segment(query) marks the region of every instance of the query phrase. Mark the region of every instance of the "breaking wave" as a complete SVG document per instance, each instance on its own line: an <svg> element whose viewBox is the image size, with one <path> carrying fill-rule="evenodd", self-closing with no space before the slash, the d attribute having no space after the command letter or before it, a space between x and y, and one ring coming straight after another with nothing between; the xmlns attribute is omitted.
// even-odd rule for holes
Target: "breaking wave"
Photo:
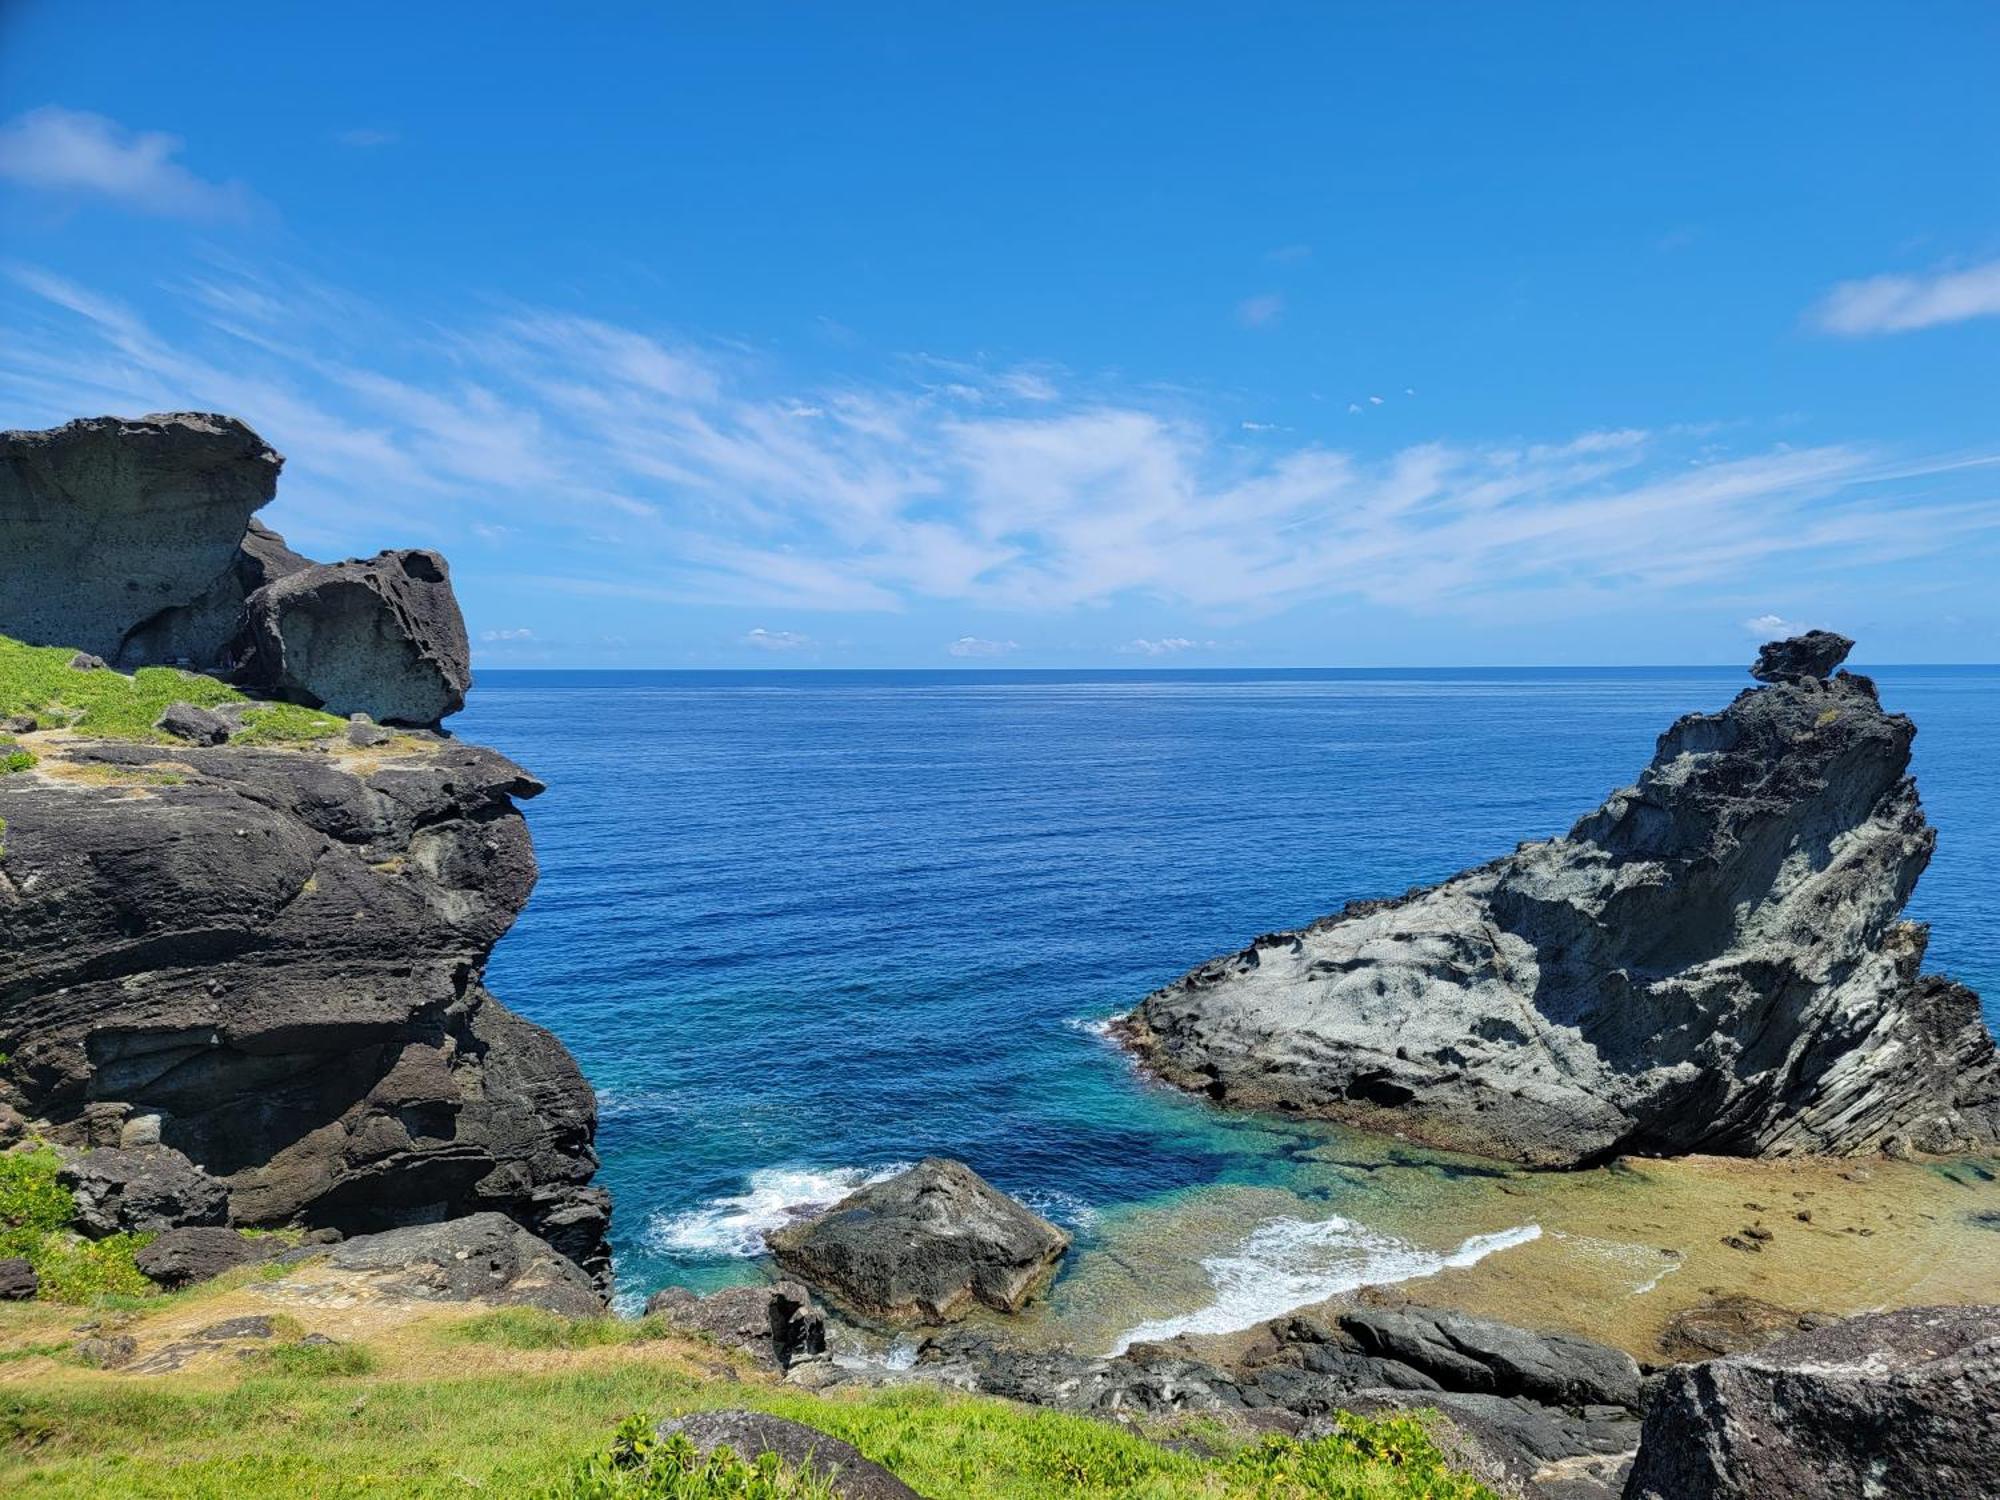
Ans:
<svg viewBox="0 0 2000 1500"><path fill-rule="evenodd" d="M875 1168L848 1167L827 1169L788 1167L765 1168L750 1173L744 1193L714 1198L696 1208L674 1213L655 1212L649 1219L642 1239L647 1248L659 1253L716 1257L754 1258L766 1254L765 1234L812 1213L831 1206L858 1188L908 1170L908 1163L894 1163Z"/></svg>
<svg viewBox="0 0 2000 1500"><path fill-rule="evenodd" d="M1449 1253L1428 1250L1338 1217L1313 1222L1289 1217L1273 1219L1255 1228L1233 1252L1202 1260L1216 1294L1211 1302L1195 1312L1143 1323L1123 1334L1111 1352L1124 1353L1133 1343L1166 1339L1182 1334L1218 1334L1244 1329L1297 1308L1365 1287L1417 1279L1450 1268L1471 1266L1493 1253L1539 1239L1543 1230L1535 1223L1470 1237Z"/></svg>

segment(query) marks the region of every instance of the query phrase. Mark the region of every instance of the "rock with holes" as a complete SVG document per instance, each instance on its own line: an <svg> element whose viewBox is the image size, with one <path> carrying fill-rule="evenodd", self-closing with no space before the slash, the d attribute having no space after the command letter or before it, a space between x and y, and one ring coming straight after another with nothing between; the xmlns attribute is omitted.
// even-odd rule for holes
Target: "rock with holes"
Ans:
<svg viewBox="0 0 2000 1500"><path fill-rule="evenodd" d="M1926 1500L1979 1500L1992 1495L2000 1460L2000 1307L1914 1308L1845 1320L1750 1352L1669 1370L1648 1408L1641 1443L1625 1493L1626 1500L1824 1500L1828 1497L1922 1497Z"/></svg>
<svg viewBox="0 0 2000 1500"><path fill-rule="evenodd" d="M221 1225L228 1219L227 1188L181 1153L161 1144L128 1149L104 1148L86 1152L59 1167L58 1180L75 1198L73 1226L88 1237L99 1238L123 1232L152 1233L186 1226Z"/></svg>
<svg viewBox="0 0 2000 1500"><path fill-rule="evenodd" d="M1847 642L1810 637L1765 647L1757 670L1771 679L1715 713L1688 714L1668 729L1643 775L1569 830L1398 900L1360 901L1301 930L1265 936L1146 998L1122 1026L1123 1037L1160 1076L1226 1103L1337 1118L1442 1145L1540 1166L1588 1165L1622 1153L1775 1155L1987 1149L2000 1140L2000 1060L1971 990L1921 970L1928 929L1900 915L1936 843L1908 772L1914 724L1882 709L1868 680L1832 671Z"/></svg>
<svg viewBox="0 0 2000 1500"><path fill-rule="evenodd" d="M962 1317L978 1303L1002 1312L1016 1312L1051 1276L1070 1243L1067 1233L992 1187L962 1162L930 1157L904 1173L861 1188L824 1213L770 1233L766 1240L781 1267L864 1317L888 1323L938 1323Z"/></svg>
<svg viewBox="0 0 2000 1500"><path fill-rule="evenodd" d="M383 552L371 558L303 568L261 588L245 602L243 680L269 692L341 715L363 713L382 723L430 726L462 708L471 681L467 635L443 558L434 552L416 549Z"/></svg>
<svg viewBox="0 0 2000 1500"><path fill-rule="evenodd" d="M201 666L219 663L236 628L245 591L238 576L254 511L272 498L283 459L241 420L209 413L168 413L135 418L83 418L52 430L0 432L0 612L0 631L35 644L69 646L123 668L184 659Z"/></svg>

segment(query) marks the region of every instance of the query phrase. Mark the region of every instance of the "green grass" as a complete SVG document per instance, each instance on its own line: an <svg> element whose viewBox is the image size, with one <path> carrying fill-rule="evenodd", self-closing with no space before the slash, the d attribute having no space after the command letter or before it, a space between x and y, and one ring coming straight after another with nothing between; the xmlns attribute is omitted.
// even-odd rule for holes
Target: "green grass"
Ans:
<svg viewBox="0 0 2000 1500"><path fill-rule="evenodd" d="M93 1242L75 1235L66 1228L75 1211L73 1195L56 1180L60 1162L54 1150L44 1149L0 1154L0 1257L25 1257L34 1267L40 1282L38 1296L50 1301L87 1305L107 1296L144 1297L158 1292L158 1287L138 1270L134 1257L152 1236L119 1233Z"/></svg>
<svg viewBox="0 0 2000 1500"><path fill-rule="evenodd" d="M837 1491L808 1470L785 1472L773 1454L758 1455L747 1461L725 1445L704 1458L686 1437L675 1434L663 1442L656 1438L650 1417L637 1414L620 1425L610 1447L543 1492L545 1500L837 1500Z"/></svg>
<svg viewBox="0 0 2000 1500"><path fill-rule="evenodd" d="M277 1344L255 1351L250 1359L261 1369L275 1374L305 1379L345 1378L371 1374L378 1368L378 1360L364 1345L350 1342L299 1342Z"/></svg>
<svg viewBox="0 0 2000 1500"><path fill-rule="evenodd" d="M1337 1434L1313 1445L1271 1440L1208 1460L1168 1450L1126 1430L1084 1418L913 1386L823 1398L770 1385L700 1379L651 1360L598 1358L573 1368L432 1379L327 1379L328 1371L252 1374L228 1389L191 1390L169 1381L77 1378L0 1386L0 1492L16 1500L87 1500L113 1495L169 1500L361 1500L365 1497L592 1495L565 1489L603 1458L614 1427L635 1412L670 1415L707 1406L750 1406L799 1420L850 1443L934 1500L1307 1500L1494 1500L1471 1480L1449 1474L1419 1422L1407 1417L1345 1423Z"/></svg>
<svg viewBox="0 0 2000 1500"><path fill-rule="evenodd" d="M233 735L231 743L241 745L284 745L314 741L342 732L346 722L327 713L291 704L271 703L246 711L242 716L243 728Z"/></svg>
<svg viewBox="0 0 2000 1500"><path fill-rule="evenodd" d="M143 667L129 677L108 669L81 671L67 666L75 651L61 647L33 647L0 635L0 717L31 714L40 728L71 728L105 737L157 741L165 738L152 725L168 704L183 700L206 708L244 700L244 694L213 678L165 667Z"/></svg>
<svg viewBox="0 0 2000 1500"><path fill-rule="evenodd" d="M439 1336L451 1342L482 1344L518 1350L569 1350L622 1345L665 1336L665 1324L658 1318L626 1319L611 1317L569 1318L541 1308L503 1308L444 1325Z"/></svg>
<svg viewBox="0 0 2000 1500"><path fill-rule="evenodd" d="M0 755L0 774L12 774L32 768L38 762L35 753L17 748Z"/></svg>

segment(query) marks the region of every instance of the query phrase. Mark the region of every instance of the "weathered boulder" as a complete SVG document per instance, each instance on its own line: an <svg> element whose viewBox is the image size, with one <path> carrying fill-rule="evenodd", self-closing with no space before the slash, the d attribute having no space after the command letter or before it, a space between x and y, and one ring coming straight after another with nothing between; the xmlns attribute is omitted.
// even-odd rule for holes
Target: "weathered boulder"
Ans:
<svg viewBox="0 0 2000 1500"><path fill-rule="evenodd" d="M75 1197L74 1227L89 1238L100 1238L122 1232L154 1232L186 1226L219 1225L228 1221L228 1189L178 1151L158 1144L131 1149L103 1148L86 1152L58 1168L58 1181Z"/></svg>
<svg viewBox="0 0 2000 1500"><path fill-rule="evenodd" d="M348 768L331 756L275 749L70 742L44 755L90 770L89 778L0 777L8 885L0 896L0 1042L21 1104L73 1145L118 1136L114 1115L147 1127L224 1184L236 1224L370 1231L495 1208L507 1212L594 1273L606 1270L607 1195L593 1187L595 1098L562 1044L496 1002L479 981L488 955L530 894L537 866L515 798L537 794L541 784L496 753L456 742L410 736L402 752ZM146 770L160 759L176 766L170 781Z"/></svg>
<svg viewBox="0 0 2000 1500"><path fill-rule="evenodd" d="M283 460L246 425L230 416L170 412L136 419L83 418L52 430L0 432L0 630L35 644L72 646L125 667L185 658L201 666L217 662L234 631L244 592L234 575L253 511L271 499Z"/></svg>
<svg viewBox="0 0 2000 1500"><path fill-rule="evenodd" d="M33 1299L39 1288L39 1277L32 1264L23 1257L0 1258L0 1301L20 1301Z"/></svg>
<svg viewBox="0 0 2000 1500"><path fill-rule="evenodd" d="M1759 682L1772 683L1831 678L1856 644L1851 639L1826 630L1813 630L1798 636L1764 644L1750 673Z"/></svg>
<svg viewBox="0 0 2000 1500"><path fill-rule="evenodd" d="M142 1274L171 1291L213 1279L231 1269L272 1259L288 1248L282 1240L268 1235L249 1237L230 1227L182 1227L163 1231L136 1252L134 1260Z"/></svg>
<svg viewBox="0 0 2000 1500"><path fill-rule="evenodd" d="M678 1330L705 1336L724 1346L744 1350L765 1365L781 1370L827 1353L825 1320L804 1285L782 1280L772 1285L730 1287L699 1297L684 1288L670 1287L654 1294L645 1304L645 1315L660 1317Z"/></svg>
<svg viewBox="0 0 2000 1500"><path fill-rule="evenodd" d="M1363 1307L1341 1315L1338 1325L1368 1353L1418 1370L1449 1391L1523 1397L1552 1406L1613 1405L1636 1411L1640 1406L1641 1374L1635 1361L1620 1350L1575 1335L1533 1332L1493 1320L1431 1307L1409 1305L1395 1308Z"/></svg>
<svg viewBox="0 0 2000 1500"><path fill-rule="evenodd" d="M338 1271L370 1273L382 1293L412 1300L535 1306L567 1316L595 1316L604 1313L604 1301L591 1277L546 1242L499 1213L485 1212L434 1224L415 1225L343 1241L326 1252L329 1266Z"/></svg>
<svg viewBox="0 0 2000 1500"><path fill-rule="evenodd" d="M430 726L462 708L471 681L468 640L443 557L433 551L385 551L372 558L304 568L264 586L246 600L242 677L260 688L340 715L362 712L382 722Z"/></svg>
<svg viewBox="0 0 2000 1500"><path fill-rule="evenodd" d="M155 722L154 727L162 732L198 745L219 745L229 740L235 726L221 714L183 701L169 704Z"/></svg>
<svg viewBox="0 0 2000 1500"><path fill-rule="evenodd" d="M1647 1411L1640 1448L1625 1493L1629 1500L1818 1500L1834 1496L1922 1496L1926 1500L1978 1500L1992 1494L2000 1456L2000 1307L1916 1308L1849 1319L1758 1350L1668 1371Z"/></svg>
<svg viewBox="0 0 2000 1500"><path fill-rule="evenodd" d="M1830 646L1806 640L1767 647L1764 660L1780 681L1746 691L1720 713L1686 715L1667 731L1648 770L1569 831L1397 900L1359 902L1302 930L1267 936L1147 997L1122 1026L1123 1037L1160 1076L1228 1104L1303 1112L1538 1166L1586 1165L1622 1153L1766 1155L1979 1149L2000 1141L2000 1059L1969 989L1920 971L1928 930L1899 916L1935 844L1907 770L1914 725L1882 710L1865 678L1801 675L1840 657Z"/></svg>
<svg viewBox="0 0 2000 1500"><path fill-rule="evenodd" d="M703 1456L725 1446L747 1462L766 1454L774 1454L787 1471L807 1469L843 1500L921 1500L920 1496L889 1470L867 1459L854 1446L795 1421L765 1413L741 1410L695 1412L660 1423L656 1434L663 1439L677 1435L686 1438Z"/></svg>
<svg viewBox="0 0 2000 1500"><path fill-rule="evenodd" d="M977 1302L1003 1312L1015 1312L1051 1275L1070 1243L1067 1233L996 1190L961 1162L929 1157L907 1171L859 1189L822 1214L770 1233L766 1241L781 1267L864 1317L890 1323L945 1322L964 1316Z"/></svg>
<svg viewBox="0 0 2000 1500"><path fill-rule="evenodd" d="M1742 1294L1731 1294L1704 1300L1676 1311L1668 1320L1658 1342L1663 1353L1674 1362L1694 1362L1755 1349L1832 1322L1830 1317L1794 1311Z"/></svg>

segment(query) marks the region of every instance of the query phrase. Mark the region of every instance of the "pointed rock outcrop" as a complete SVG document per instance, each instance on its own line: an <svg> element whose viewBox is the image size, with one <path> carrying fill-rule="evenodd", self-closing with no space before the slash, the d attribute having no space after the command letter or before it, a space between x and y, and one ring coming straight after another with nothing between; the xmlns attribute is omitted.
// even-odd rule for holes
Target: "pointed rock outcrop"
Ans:
<svg viewBox="0 0 2000 1500"><path fill-rule="evenodd" d="M1124 1039L1160 1076L1229 1104L1341 1119L1446 1146L1545 1167L1587 1164L1626 1152L1766 1155L1979 1149L2000 1140L2000 1062L1971 990L1920 970L1928 931L1900 915L1936 843L1908 770L1914 724L1882 709L1870 680L1836 670L1850 642L1822 632L1764 647L1756 671L1768 684L1747 690L1721 712L1687 714L1663 734L1651 766L1568 832L1396 900L1359 902L1302 930L1263 937L1146 998L1121 1026Z"/></svg>

